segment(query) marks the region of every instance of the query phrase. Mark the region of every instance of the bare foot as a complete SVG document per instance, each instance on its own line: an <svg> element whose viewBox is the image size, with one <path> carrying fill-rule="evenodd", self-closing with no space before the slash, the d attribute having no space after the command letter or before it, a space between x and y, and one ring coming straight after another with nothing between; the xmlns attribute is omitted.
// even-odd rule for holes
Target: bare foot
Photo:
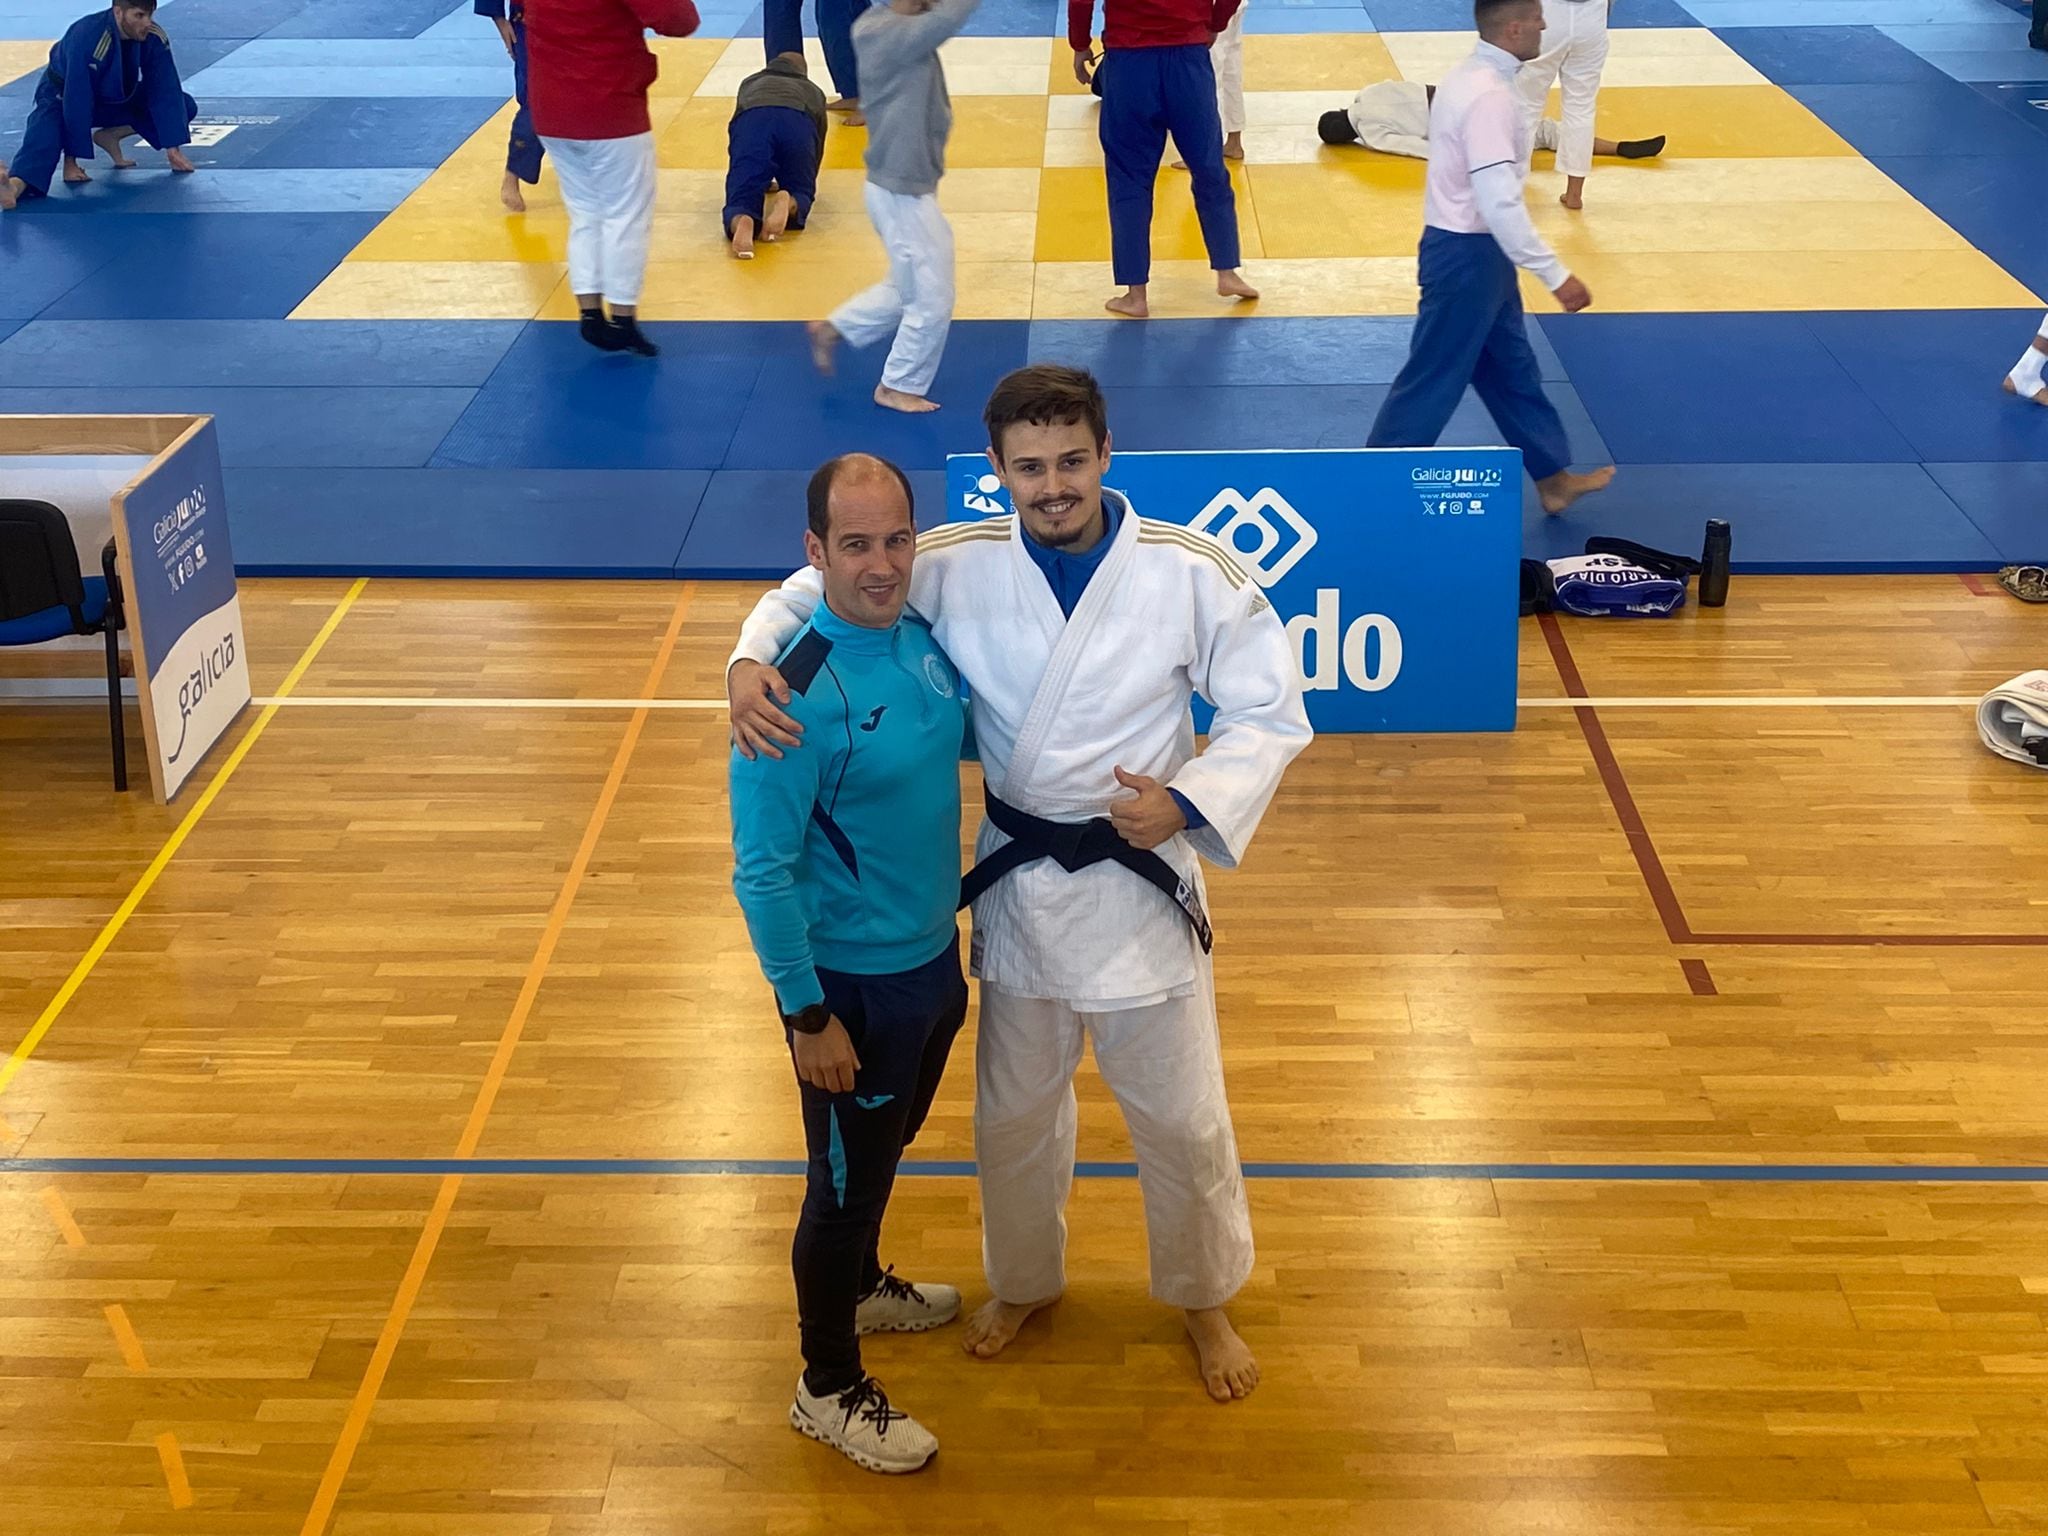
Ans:
<svg viewBox="0 0 2048 1536"><path fill-rule="evenodd" d="M26 190L25 183L9 175L7 166L0 162L0 211L10 211L14 209L22 192Z"/></svg>
<svg viewBox="0 0 2048 1536"><path fill-rule="evenodd" d="M504 176L501 185L500 197L502 206L510 213L524 213L526 209L522 186L517 175L509 171Z"/></svg>
<svg viewBox="0 0 2048 1536"><path fill-rule="evenodd" d="M185 155L181 147L173 147L165 151L167 164L175 174L193 174L196 170L194 163Z"/></svg>
<svg viewBox="0 0 2048 1536"><path fill-rule="evenodd" d="M1259 292L1245 281L1237 271L1218 271L1216 275L1216 291L1220 296L1244 300L1257 300L1260 296Z"/></svg>
<svg viewBox="0 0 2048 1536"><path fill-rule="evenodd" d="M1568 209L1577 211L1583 208L1582 197L1576 193L1568 191L1560 195L1559 201L1562 206Z"/></svg>
<svg viewBox="0 0 2048 1536"><path fill-rule="evenodd" d="M836 348L841 338L828 321L807 322L806 329L814 364L820 373L829 376L834 372Z"/></svg>
<svg viewBox="0 0 2048 1536"><path fill-rule="evenodd" d="M2041 388L2030 397L2035 403L2048 406L2048 383ZM2010 376L2001 381L2001 386L2006 393L2018 395L2019 391ZM8 205L4 201L0 201L0 209Z"/></svg>
<svg viewBox="0 0 2048 1536"><path fill-rule="evenodd" d="M1566 469L1536 482L1540 500L1546 514L1555 515L1563 512L1582 496L1604 490L1614 478L1614 466L1607 466L1586 474L1574 474Z"/></svg>
<svg viewBox="0 0 2048 1536"><path fill-rule="evenodd" d="M74 185L89 183L92 179L90 175L74 161L67 160L64 166L62 178L65 183Z"/></svg>
<svg viewBox="0 0 2048 1536"><path fill-rule="evenodd" d="M846 126L866 126L867 120L863 112L857 105L847 112L843 120Z"/></svg>
<svg viewBox="0 0 2048 1536"><path fill-rule="evenodd" d="M129 134L114 128L105 128L92 133L93 142L106 153L115 169L134 168L136 163L122 154L120 147L122 140Z"/></svg>
<svg viewBox="0 0 2048 1536"><path fill-rule="evenodd" d="M762 239L770 241L778 239L786 230L795 210L794 196L787 191L779 190L768 201L762 228Z"/></svg>
<svg viewBox="0 0 2048 1536"><path fill-rule="evenodd" d="M827 103L826 111L831 112L850 112L859 110L859 103L857 98L846 97L842 96Z"/></svg>
<svg viewBox="0 0 2048 1536"><path fill-rule="evenodd" d="M1105 302L1105 309L1114 314L1130 318L1143 319L1149 318L1149 306L1147 298L1130 291Z"/></svg>
<svg viewBox="0 0 2048 1536"><path fill-rule="evenodd" d="M1018 1305L991 1298L969 1317L963 1335L963 1349L978 1358L990 1359L1001 1353L1015 1338L1025 1321L1036 1311L1050 1303Z"/></svg>
<svg viewBox="0 0 2048 1536"><path fill-rule="evenodd" d="M735 259L752 260L755 254L753 244L754 222L751 216L742 215L735 218L730 241L731 254Z"/></svg>
<svg viewBox="0 0 2048 1536"><path fill-rule="evenodd" d="M1245 154L1240 133L1234 132L1226 136L1223 149L1223 155L1226 160L1241 161L1245 158Z"/></svg>
<svg viewBox="0 0 2048 1536"><path fill-rule="evenodd" d="M910 394L878 384L873 396L875 403L886 408L908 414L920 414L934 412L940 409L939 404L925 397Z"/></svg>
<svg viewBox="0 0 2048 1536"><path fill-rule="evenodd" d="M1228 1402L1247 1397L1259 1383L1260 1372L1252 1353L1234 1329L1223 1308L1199 1309L1185 1312L1186 1328L1197 1349L1203 1382L1208 1393L1216 1402Z"/></svg>

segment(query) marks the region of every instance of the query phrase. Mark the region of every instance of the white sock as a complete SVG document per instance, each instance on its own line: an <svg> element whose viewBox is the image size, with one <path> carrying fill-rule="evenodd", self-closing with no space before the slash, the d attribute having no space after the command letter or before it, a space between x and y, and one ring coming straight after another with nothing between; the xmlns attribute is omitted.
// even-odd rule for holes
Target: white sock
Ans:
<svg viewBox="0 0 2048 1536"><path fill-rule="evenodd" d="M2008 376L2017 393L2025 398L2033 398L2044 386L2044 368L2048 368L2048 356L2031 344Z"/></svg>

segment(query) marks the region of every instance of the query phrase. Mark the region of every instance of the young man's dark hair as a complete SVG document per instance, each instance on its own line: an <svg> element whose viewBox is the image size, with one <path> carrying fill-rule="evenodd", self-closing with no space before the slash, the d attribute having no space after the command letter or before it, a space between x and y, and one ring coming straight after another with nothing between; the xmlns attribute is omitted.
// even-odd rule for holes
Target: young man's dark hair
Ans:
<svg viewBox="0 0 2048 1536"><path fill-rule="evenodd" d="M840 475L853 460L871 461L882 465L892 473L901 486L914 526L915 520L915 498L911 483L903 469L891 461L862 453L841 454L826 461L813 474L807 486L807 518L809 530L822 541L828 537L830 520L829 511L830 494Z"/></svg>
<svg viewBox="0 0 2048 1536"><path fill-rule="evenodd" d="M1003 458L1003 438L1008 427L1023 423L1041 426L1087 423L1099 450L1108 440L1106 404L1096 380L1087 371L1055 364L1036 364L1014 371L1002 379L989 399L983 414L991 449L999 461Z"/></svg>
<svg viewBox="0 0 2048 1536"><path fill-rule="evenodd" d="M1540 0L1475 0L1474 7L1475 28L1483 35L1505 18L1506 13L1532 3L1540 3Z"/></svg>
<svg viewBox="0 0 2048 1536"><path fill-rule="evenodd" d="M158 0L114 0L116 8L142 12L146 14L154 15L158 8Z"/></svg>

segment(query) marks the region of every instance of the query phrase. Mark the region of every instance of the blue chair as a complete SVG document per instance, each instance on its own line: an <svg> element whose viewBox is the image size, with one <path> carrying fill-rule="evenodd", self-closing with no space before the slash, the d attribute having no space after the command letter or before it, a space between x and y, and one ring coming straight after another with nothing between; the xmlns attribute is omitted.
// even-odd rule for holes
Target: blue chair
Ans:
<svg viewBox="0 0 2048 1536"><path fill-rule="evenodd" d="M69 635L104 634L115 788L124 792L128 786L117 636L124 626L123 603L113 540L102 550L102 577L82 577L75 542L64 514L51 504L32 500L0 499L0 646L36 644Z"/></svg>

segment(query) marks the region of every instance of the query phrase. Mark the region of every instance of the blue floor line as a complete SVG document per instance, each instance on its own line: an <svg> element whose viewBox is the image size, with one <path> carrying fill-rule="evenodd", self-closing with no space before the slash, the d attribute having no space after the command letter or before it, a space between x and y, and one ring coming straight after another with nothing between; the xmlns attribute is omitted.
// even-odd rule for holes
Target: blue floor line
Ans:
<svg viewBox="0 0 2048 1536"><path fill-rule="evenodd" d="M1834 1183L2048 1183L2048 1165L1533 1163L1349 1163L1253 1162L1242 1165L1245 1176L1255 1179L1334 1180L1489 1179L1530 1181ZM799 1176L807 1169L801 1159L583 1158L17 1158L0 1159L0 1175L126 1174L208 1176L314 1175L635 1176ZM898 1170L905 1176L970 1177L976 1165L965 1160L906 1160ZM1083 1178L1134 1178L1138 1168L1131 1162L1079 1162L1075 1173Z"/></svg>

